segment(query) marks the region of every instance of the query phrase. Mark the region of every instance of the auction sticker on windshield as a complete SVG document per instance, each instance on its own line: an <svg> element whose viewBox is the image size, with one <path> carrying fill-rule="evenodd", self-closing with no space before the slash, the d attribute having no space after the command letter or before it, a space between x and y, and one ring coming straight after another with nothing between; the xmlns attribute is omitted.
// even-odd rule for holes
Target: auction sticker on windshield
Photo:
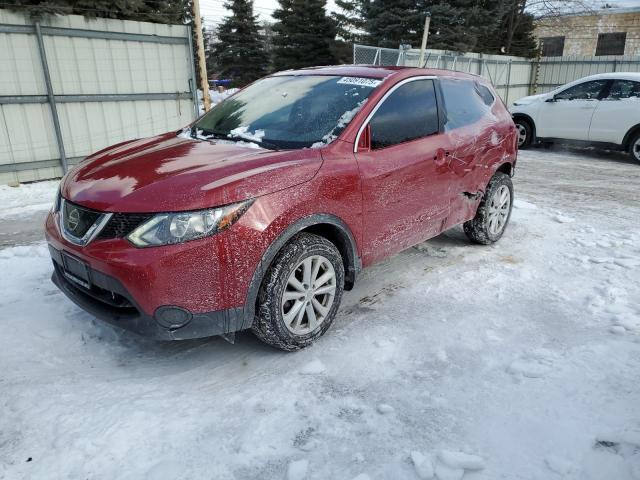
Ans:
<svg viewBox="0 0 640 480"><path fill-rule="evenodd" d="M343 84L364 86L368 87L373 88L377 87L381 82L381 80L368 78L356 77L343 77L337 81L337 84Z"/></svg>

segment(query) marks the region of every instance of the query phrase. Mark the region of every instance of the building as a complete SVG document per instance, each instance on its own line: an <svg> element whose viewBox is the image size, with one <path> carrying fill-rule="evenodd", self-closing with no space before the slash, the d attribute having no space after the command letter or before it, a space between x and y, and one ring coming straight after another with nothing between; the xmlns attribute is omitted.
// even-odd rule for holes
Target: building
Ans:
<svg viewBox="0 0 640 480"><path fill-rule="evenodd" d="M536 22L536 28L534 33L540 43L542 56L567 56L578 55L591 56L620 55L640 55L640 6L628 8L607 8L585 13L564 15L557 17L542 19Z"/></svg>

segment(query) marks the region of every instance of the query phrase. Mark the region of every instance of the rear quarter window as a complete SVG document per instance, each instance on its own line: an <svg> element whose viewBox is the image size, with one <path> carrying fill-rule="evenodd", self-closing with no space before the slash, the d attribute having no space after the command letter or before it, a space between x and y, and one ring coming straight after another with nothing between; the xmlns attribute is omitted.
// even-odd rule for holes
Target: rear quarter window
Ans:
<svg viewBox="0 0 640 480"><path fill-rule="evenodd" d="M445 78L440 81L447 115L446 116L445 130L449 131L458 128L475 123L487 114L496 99L488 88L472 80L448 78Z"/></svg>
<svg viewBox="0 0 640 480"><path fill-rule="evenodd" d="M475 82L476 92L480 97L486 105L490 107L494 103L495 99L494 95L491 92L489 88L484 85Z"/></svg>

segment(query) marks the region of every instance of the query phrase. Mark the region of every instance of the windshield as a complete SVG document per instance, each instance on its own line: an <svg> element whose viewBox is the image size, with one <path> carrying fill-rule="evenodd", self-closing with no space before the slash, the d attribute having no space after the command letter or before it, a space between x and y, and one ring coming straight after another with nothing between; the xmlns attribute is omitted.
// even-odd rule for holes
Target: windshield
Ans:
<svg viewBox="0 0 640 480"><path fill-rule="evenodd" d="M217 138L252 142L266 148L279 149L290 149L310 147L317 148L327 144L334 140L348 124L380 81L375 79L355 77L321 76L279 76L262 79L217 105L195 123L193 131L198 138L205 139Z"/></svg>

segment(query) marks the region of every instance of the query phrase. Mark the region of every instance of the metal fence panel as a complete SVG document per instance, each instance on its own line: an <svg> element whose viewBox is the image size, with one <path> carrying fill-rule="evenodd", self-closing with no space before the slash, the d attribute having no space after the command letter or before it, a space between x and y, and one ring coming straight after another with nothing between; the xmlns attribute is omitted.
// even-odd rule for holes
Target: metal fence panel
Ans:
<svg viewBox="0 0 640 480"><path fill-rule="evenodd" d="M571 81L598 73L617 72L640 72L640 56L626 56L544 57L538 61L519 57L473 53L458 54L441 50L430 49L425 52L424 67L457 71L480 75L490 81L504 102L508 104L522 97L536 93L545 93ZM354 45L354 63L390 65L419 66L419 51L414 49L404 51L367 46Z"/></svg>
<svg viewBox="0 0 640 480"><path fill-rule="evenodd" d="M548 57L541 59L538 68L538 76L536 86L536 93L545 93L565 84L583 77L599 73L622 72L640 72L640 56L569 56L565 57Z"/></svg>
<svg viewBox="0 0 640 480"><path fill-rule="evenodd" d="M0 184L12 181L27 181L60 176L62 159L66 157L71 165L88 154L124 140L148 136L176 129L190 122L195 117L194 98L195 82L189 28L185 26L105 19L88 19L75 15L50 17L36 27L23 15L0 9L0 63L3 69L0 81ZM47 87L43 55L46 59L52 92ZM57 117L62 142L58 142L54 124ZM37 29L42 33L43 56L39 48Z"/></svg>

